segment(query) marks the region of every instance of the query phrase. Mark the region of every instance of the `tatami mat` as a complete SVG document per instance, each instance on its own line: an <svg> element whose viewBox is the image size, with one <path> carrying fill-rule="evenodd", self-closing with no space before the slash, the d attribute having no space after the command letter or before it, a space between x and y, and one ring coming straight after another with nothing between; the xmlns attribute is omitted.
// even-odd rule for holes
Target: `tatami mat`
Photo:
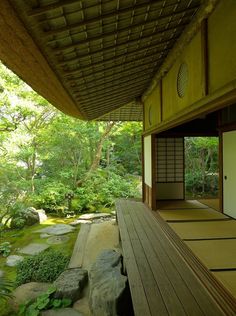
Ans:
<svg viewBox="0 0 236 316"><path fill-rule="evenodd" d="M195 239L218 238L236 238L236 221L234 220L225 220L224 221L220 221L198 222L185 222L173 223L169 223L170 227L183 239Z"/></svg>
<svg viewBox="0 0 236 316"><path fill-rule="evenodd" d="M170 209L176 209L201 208L206 208L206 205L204 205L196 200L180 200L174 201L176 200L173 200L169 201L157 201L157 209L159 210Z"/></svg>
<svg viewBox="0 0 236 316"><path fill-rule="evenodd" d="M198 201L203 204L207 205L207 206L212 208L218 211L220 209L219 204L219 199L215 198L217 199L199 199Z"/></svg>
<svg viewBox="0 0 236 316"><path fill-rule="evenodd" d="M222 272L213 272L214 276L230 291L232 295L236 297L236 271L224 271Z"/></svg>
<svg viewBox="0 0 236 316"><path fill-rule="evenodd" d="M174 221L203 220L214 220L221 219L225 219L229 218L221 213L209 208L205 208L207 209L187 209L167 210L160 210L159 213L162 217L164 219L167 221Z"/></svg>
<svg viewBox="0 0 236 316"><path fill-rule="evenodd" d="M226 239L224 240L212 240L190 241L186 241L186 243L194 253L206 266L207 268L212 269L236 269L236 239Z"/></svg>

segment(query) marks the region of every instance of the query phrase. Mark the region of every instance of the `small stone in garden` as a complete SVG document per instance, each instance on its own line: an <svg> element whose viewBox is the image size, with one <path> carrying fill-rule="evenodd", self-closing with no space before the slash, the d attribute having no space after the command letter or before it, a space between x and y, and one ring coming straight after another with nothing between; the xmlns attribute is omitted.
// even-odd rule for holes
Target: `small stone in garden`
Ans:
<svg viewBox="0 0 236 316"><path fill-rule="evenodd" d="M52 236L46 233L42 233L41 235L40 233L40 238L44 239L47 238L51 237Z"/></svg>
<svg viewBox="0 0 236 316"><path fill-rule="evenodd" d="M84 316L83 314L79 312L72 308L60 308L62 309L49 310L43 311L41 312L41 316Z"/></svg>
<svg viewBox="0 0 236 316"><path fill-rule="evenodd" d="M115 211L111 211L112 216L113 215L116 215L116 211L114 210Z"/></svg>
<svg viewBox="0 0 236 316"><path fill-rule="evenodd" d="M90 224L93 222L91 220L87 220L80 219L76 220L70 223L70 225L75 226L79 224Z"/></svg>
<svg viewBox="0 0 236 316"><path fill-rule="evenodd" d="M48 244L61 244L66 242L70 239L69 238L68 236L52 236L54 237L50 237L47 241Z"/></svg>
<svg viewBox="0 0 236 316"><path fill-rule="evenodd" d="M91 220L100 218L111 217L111 214L109 213L87 213L89 214L84 214L79 217L80 221L81 219L84 220Z"/></svg>
<svg viewBox="0 0 236 316"><path fill-rule="evenodd" d="M49 227L44 228L36 232L46 233L52 235L61 235L66 234L72 232L75 228L69 225L65 224L57 224Z"/></svg>
<svg viewBox="0 0 236 316"><path fill-rule="evenodd" d="M50 246L46 244L32 243L23 248L19 250L20 253L30 255L35 255L45 250L50 247Z"/></svg>
<svg viewBox="0 0 236 316"><path fill-rule="evenodd" d="M8 256L6 261L6 265L12 267L16 266L19 262L23 261L24 257L16 255L12 255Z"/></svg>
<svg viewBox="0 0 236 316"><path fill-rule="evenodd" d="M72 300L73 302L77 300L81 297L83 288L87 282L88 277L88 273L87 270L82 269L78 268L71 268L73 269L68 269L61 273L58 278L54 281L54 284L57 289L55 296L57 298L68 298Z"/></svg>

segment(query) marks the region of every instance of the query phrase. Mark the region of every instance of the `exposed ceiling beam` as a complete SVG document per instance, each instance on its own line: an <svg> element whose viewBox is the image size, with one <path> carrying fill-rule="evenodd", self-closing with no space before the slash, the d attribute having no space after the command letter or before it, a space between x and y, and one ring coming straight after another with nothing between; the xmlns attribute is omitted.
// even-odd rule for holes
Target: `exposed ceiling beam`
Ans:
<svg viewBox="0 0 236 316"><path fill-rule="evenodd" d="M100 16L82 21L75 24L70 25L45 31L44 32L45 35L53 35L70 30L73 28L83 27L83 26L98 22L106 18L110 18L124 13L131 12L137 9L144 8L145 8L155 3L162 3L165 1L163 0L150 0L146 2L139 4L135 4L129 7L116 9L113 12L101 14ZM176 2L173 6L177 4L179 2ZM85 9L81 9L82 12Z"/></svg>
<svg viewBox="0 0 236 316"><path fill-rule="evenodd" d="M133 60L125 61L121 60L121 62L120 62L108 67L104 67L103 69L96 71L92 68L87 69L86 72L90 70L92 75L98 74L115 68L120 67L124 65L128 65L134 63L141 62L139 61L144 61L151 58L155 60L156 61L162 59L163 59L163 57L159 57L157 58L158 55L161 55L161 53L158 53L154 54L149 54L141 58L137 58ZM68 71L64 71L64 75L67 76L73 74L81 73L85 71L84 69L79 68L77 69ZM87 72L86 75L87 76L88 76Z"/></svg>
<svg viewBox="0 0 236 316"><path fill-rule="evenodd" d="M129 69L124 69L120 71L114 73L110 75L106 75L106 78L113 78L114 76L115 75L120 74L122 73L123 75L128 71L136 69L140 70L140 68L141 68L148 65L152 64L153 65L158 63L158 61L152 61L154 60L147 62L133 67L127 68ZM92 75L94 74L89 74L91 75L80 77L74 78L69 78L65 79L69 82L78 79L84 79L91 78L91 80L87 81L84 82L88 83L94 81L94 82L103 78L99 77L101 78L96 78ZM105 75L103 71L99 73ZM131 73L133 73L132 71Z"/></svg>
<svg viewBox="0 0 236 316"><path fill-rule="evenodd" d="M175 40L175 38L171 38L167 43L165 39L165 41L149 45L144 47L138 48L128 52L124 52L121 54L113 56L109 58L105 59L100 62L91 63L89 66L84 66L86 67L84 68L89 67L94 64L96 65L101 64L108 61L121 57L125 55L126 56L132 55L135 53L141 53L147 50L152 49L158 48L160 46L167 45L171 42ZM83 56L78 56L67 60L59 61L56 64L58 65L67 66L68 62L70 63L76 61L78 61L83 58L88 58L86 57L91 55L85 55ZM169 49L163 49L159 52L164 51Z"/></svg>
<svg viewBox="0 0 236 316"><path fill-rule="evenodd" d="M80 89L78 90L74 90L73 93L79 93L81 96L86 95L87 95L88 91L90 95L96 94L98 92L107 91L111 88L114 89L114 88L122 86L124 84L126 84L126 86L135 84L136 83L142 81L146 81L152 78L152 74L149 73L148 75L144 75L140 78L137 78L137 75L134 79L128 78L128 80L120 81L119 80L118 84L114 84L114 82L111 82L110 85L106 86L103 85L103 87L99 89L85 89L81 91Z"/></svg>
<svg viewBox="0 0 236 316"><path fill-rule="evenodd" d="M117 47L121 45L133 43L143 40L143 39L152 38L154 37L163 35L174 29L178 30L178 29L182 28L182 27L181 23L180 25L173 27L169 29L163 30L161 32L157 32L144 36L142 36L137 39L132 40L128 40L127 43L123 43L109 46L109 47L113 47L113 46ZM79 41L78 43L74 43L63 46L50 47L50 49L56 52L62 52L69 49L74 48L72 49L78 48L82 45L85 45L90 43L90 42L89 38L88 40ZM122 39L127 40L127 33L126 35L118 39L120 40ZM174 33L172 31L170 35ZM139 33L141 32L136 32Z"/></svg>
<svg viewBox="0 0 236 316"><path fill-rule="evenodd" d="M196 8L191 7L184 10L180 10L175 12L171 14L168 14L164 16L159 18L159 20L156 19L156 17L152 19L145 20L141 22L132 24L127 27L120 28L114 31L114 30L94 36L80 41L80 45L90 43L90 42L100 40L112 35L116 36L121 32L123 32L129 30L129 31L136 28L151 24L155 22L156 22L156 27L159 28L164 26L164 27L168 24L175 23L173 22L179 21L180 18L172 19L167 23L158 23L161 21L166 19L180 14L184 14L190 11L194 11ZM61 38L55 38L47 41L47 45L50 45L64 39L65 38L67 38L68 34L66 37ZM178 25L174 27L183 26L187 24L188 23L182 23ZM183 16L182 19L190 18L188 16ZM85 33L84 29L83 31L77 33ZM169 28L165 30L168 30L172 28ZM70 30L71 32L71 29L67 29Z"/></svg>
<svg viewBox="0 0 236 316"><path fill-rule="evenodd" d="M101 80L107 79L104 82L104 84L108 82L118 82L116 81L124 77L124 72L120 72L113 75L108 76L94 80L94 79L87 81L86 81L83 83L79 82L79 83L74 85L74 87L79 86L85 85L91 83L95 86L98 86L98 84L101 84ZM146 67L149 65L144 65L145 67L143 70L142 66L136 68L138 68L138 70L137 71L131 72L125 74L125 78L136 75L140 74L141 75L145 73L153 73L154 70L155 72L155 67L158 66L154 64L152 68L150 70L150 67ZM74 80L75 80L76 83L76 77ZM121 76L116 76L119 75ZM79 78L82 79L84 78Z"/></svg>
<svg viewBox="0 0 236 316"><path fill-rule="evenodd" d="M81 95L80 94L75 97L79 97L82 101L87 100L94 100L94 97L97 101L98 100L101 98L105 98L108 96L114 95L117 91L121 92L133 89L136 90L136 88L144 85L144 81L147 85L149 81L145 80L141 80L141 81L128 85L121 85L111 90L107 91L102 91L101 93L93 94Z"/></svg>
<svg viewBox="0 0 236 316"><path fill-rule="evenodd" d="M27 15L32 17L44 14L44 13L48 13L48 12L53 10L62 8L68 5L74 4L79 2L80 3L87 2L87 0L60 0L58 2L43 6L35 7L28 11L27 14ZM97 7L98 5L97 3L86 7L87 8ZM112 0L108 1L106 1L106 3L109 2L114 1ZM83 9L79 10L77 11L82 11Z"/></svg>
<svg viewBox="0 0 236 316"><path fill-rule="evenodd" d="M78 99L79 102L84 105L86 104L86 107L89 111L89 106L95 105L97 106L101 105L105 105L107 101L108 102L113 102L120 101L120 99L125 98L132 98L143 95L142 94L142 91L146 88L140 89L140 87L139 87L136 89L131 93L130 92L127 96L127 92L122 93L114 95L104 99L100 100L91 100L86 101L82 100L79 98Z"/></svg>

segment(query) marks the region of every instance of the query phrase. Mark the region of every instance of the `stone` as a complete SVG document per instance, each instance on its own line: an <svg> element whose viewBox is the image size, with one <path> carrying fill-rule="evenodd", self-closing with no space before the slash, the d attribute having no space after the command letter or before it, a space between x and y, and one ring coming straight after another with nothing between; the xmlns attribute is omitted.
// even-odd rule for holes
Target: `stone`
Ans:
<svg viewBox="0 0 236 316"><path fill-rule="evenodd" d="M42 233L41 235L40 233L40 238L44 239L47 238L51 237L52 236L46 233Z"/></svg>
<svg viewBox="0 0 236 316"><path fill-rule="evenodd" d="M60 236L54 236L47 239L47 243L50 244L61 244L66 242L70 239L69 238L68 236L58 235Z"/></svg>
<svg viewBox="0 0 236 316"><path fill-rule="evenodd" d="M112 215L116 215L116 211L114 210L112 211L111 212Z"/></svg>
<svg viewBox="0 0 236 316"><path fill-rule="evenodd" d="M48 219L48 218L46 214L45 210L41 209L38 209L37 212L39 216L39 222L42 223Z"/></svg>
<svg viewBox="0 0 236 316"><path fill-rule="evenodd" d="M77 301L73 304L73 308L79 312L83 314L81 315L87 315L85 316L91 315L91 314L88 302L88 298L85 296L84 297Z"/></svg>
<svg viewBox="0 0 236 316"><path fill-rule="evenodd" d="M87 282L88 276L88 271L80 268L71 268L73 269L68 269L61 273L58 278L54 281L54 284L57 289L55 296L57 298L68 298L72 300L73 302L77 300L81 297L83 289Z"/></svg>
<svg viewBox="0 0 236 316"><path fill-rule="evenodd" d="M31 226L35 224L39 223L40 220L39 215L35 208L33 207L29 207L19 212L12 218L11 222L10 227L14 229L18 228L22 228L25 226Z"/></svg>
<svg viewBox="0 0 236 316"><path fill-rule="evenodd" d="M19 305L24 303L27 301L32 299L33 300L37 298L40 295L47 291L48 289L51 285L50 283L45 283L32 282L28 283L21 285L14 290L12 294L13 296L12 301L11 299L11 304L15 310L16 309L17 309Z"/></svg>
<svg viewBox="0 0 236 316"><path fill-rule="evenodd" d="M92 222L93 221L89 220L78 219L70 223L70 225L75 226L79 224L92 224Z"/></svg>
<svg viewBox="0 0 236 316"><path fill-rule="evenodd" d="M12 267L16 266L19 262L23 261L24 257L17 255L11 255L7 257L6 261L6 265Z"/></svg>
<svg viewBox="0 0 236 316"><path fill-rule="evenodd" d="M50 235L61 235L69 233L73 231L74 231L75 228L69 225L65 224L56 224L42 229L35 232L46 233Z"/></svg>
<svg viewBox="0 0 236 316"><path fill-rule="evenodd" d="M49 245L45 244L36 243L32 243L28 245L23 248L18 250L19 253L30 255L35 255L45 250L50 247Z"/></svg>
<svg viewBox="0 0 236 316"><path fill-rule="evenodd" d="M89 281L90 285L89 302L91 312L93 316L115 316L120 315L120 310L124 309L125 300L124 296L127 289L127 277L121 274L121 254L113 250L108 249L101 252L91 267L89 273Z"/></svg>
<svg viewBox="0 0 236 316"><path fill-rule="evenodd" d="M109 213L87 213L89 214L84 214L79 217L80 220L92 220L101 218L110 217L111 217L111 214Z"/></svg>
<svg viewBox="0 0 236 316"><path fill-rule="evenodd" d="M60 309L50 310L42 311L40 315L43 316L83 316L83 314L79 312L72 308L62 308Z"/></svg>

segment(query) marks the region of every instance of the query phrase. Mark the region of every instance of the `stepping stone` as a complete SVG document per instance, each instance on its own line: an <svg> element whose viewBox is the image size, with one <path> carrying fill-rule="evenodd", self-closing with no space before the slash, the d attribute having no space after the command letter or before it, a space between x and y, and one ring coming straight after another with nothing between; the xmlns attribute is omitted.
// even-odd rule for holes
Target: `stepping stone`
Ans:
<svg viewBox="0 0 236 316"><path fill-rule="evenodd" d="M54 236L49 238L47 241L48 244L61 244L66 242L70 239L69 238L68 236L62 236L58 235L60 236Z"/></svg>
<svg viewBox="0 0 236 316"><path fill-rule="evenodd" d="M73 231L74 231L75 228L69 225L65 224L58 224L48 227L42 229L35 232L45 233L51 235L61 235L69 233Z"/></svg>
<svg viewBox="0 0 236 316"><path fill-rule="evenodd" d="M50 246L46 244L32 243L23 248L19 250L19 253L30 255L35 255L45 250L50 247Z"/></svg>
<svg viewBox="0 0 236 316"><path fill-rule="evenodd" d="M79 217L80 220L90 220L102 218L106 217L110 217L113 216L109 213L87 213L89 214L84 214Z"/></svg>
<svg viewBox="0 0 236 316"><path fill-rule="evenodd" d="M79 224L92 224L92 220L89 220L79 219L77 220L76 220L70 223L70 225L75 226Z"/></svg>
<svg viewBox="0 0 236 316"><path fill-rule="evenodd" d="M16 266L19 262L23 261L24 257L16 255L12 255L8 256L6 261L6 265L12 267Z"/></svg>

